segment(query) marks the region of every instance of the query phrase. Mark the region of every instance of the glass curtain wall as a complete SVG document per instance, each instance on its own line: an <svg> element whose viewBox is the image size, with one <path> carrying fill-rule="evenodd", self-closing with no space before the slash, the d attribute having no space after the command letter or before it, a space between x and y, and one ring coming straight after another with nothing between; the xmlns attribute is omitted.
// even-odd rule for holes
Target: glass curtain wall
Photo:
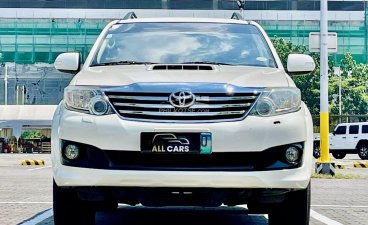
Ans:
<svg viewBox="0 0 368 225"><path fill-rule="evenodd" d="M164 8L171 9L182 9L201 10L205 9L210 10L216 9L225 10L238 10L237 3L233 0L0 0L0 8L71 8L94 9L160 9ZM320 0L246 0L246 10L319 10L320 4ZM337 0L328 2L329 10L336 11L360 11L364 10L364 1L347 1Z"/></svg>
<svg viewBox="0 0 368 225"><path fill-rule="evenodd" d="M99 34L108 21L103 20L89 21L78 19L69 20L57 19L0 19L0 62L7 62L26 63L31 64L37 62L42 62L53 63L56 56L62 52L77 51L81 53L84 60L87 55L98 34Z"/></svg>
<svg viewBox="0 0 368 225"><path fill-rule="evenodd" d="M76 51L81 53L83 61L87 57L88 53L99 33L108 22L107 20L80 20L76 19L72 20L52 19L2 19L0 22L0 62L15 62L21 64L31 64L39 62L53 63L57 55L63 52L67 52ZM366 12L365 21L330 21L329 26L329 31L338 33L338 53L333 55L336 64L338 65L345 52L351 52L357 62L367 62L367 14ZM291 41L296 44L308 45L308 38L309 32L317 32L319 29L319 21L311 21L307 20L303 21L289 21L263 20L258 21L264 28L270 37L276 36L284 38Z"/></svg>

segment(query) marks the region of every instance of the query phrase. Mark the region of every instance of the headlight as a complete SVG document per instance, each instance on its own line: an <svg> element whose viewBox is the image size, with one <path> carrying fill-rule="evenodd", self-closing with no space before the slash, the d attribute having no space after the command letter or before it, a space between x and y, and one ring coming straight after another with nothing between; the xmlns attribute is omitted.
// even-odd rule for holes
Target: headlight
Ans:
<svg viewBox="0 0 368 225"><path fill-rule="evenodd" d="M102 115L107 114L111 112L109 105L107 101L104 97L102 92L96 88L91 87L75 86L69 86L64 89L64 103L66 107L70 110L79 111L96 115Z"/></svg>
<svg viewBox="0 0 368 225"><path fill-rule="evenodd" d="M301 96L299 88L267 88L259 97L252 110L250 114L253 115L266 117L294 112L299 110L301 106Z"/></svg>

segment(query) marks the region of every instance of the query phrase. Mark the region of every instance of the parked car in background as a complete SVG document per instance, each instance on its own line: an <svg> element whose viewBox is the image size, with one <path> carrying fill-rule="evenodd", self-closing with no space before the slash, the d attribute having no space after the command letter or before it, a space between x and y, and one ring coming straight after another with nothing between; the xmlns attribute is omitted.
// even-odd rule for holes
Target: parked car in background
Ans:
<svg viewBox="0 0 368 225"><path fill-rule="evenodd" d="M332 133L330 134L329 139L330 153L332 153L333 157L337 159L342 159L348 154L358 154L361 159L368 159L368 122L360 122L356 123L344 123L338 124ZM314 139L314 149L313 154L315 158L320 158L320 151L319 147L320 139L319 135L315 134Z"/></svg>

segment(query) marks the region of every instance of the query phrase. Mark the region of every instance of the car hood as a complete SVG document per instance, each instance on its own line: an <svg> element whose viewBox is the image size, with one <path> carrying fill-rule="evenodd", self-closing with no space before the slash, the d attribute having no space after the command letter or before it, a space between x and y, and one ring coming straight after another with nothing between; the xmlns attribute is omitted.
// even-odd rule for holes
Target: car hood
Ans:
<svg viewBox="0 0 368 225"><path fill-rule="evenodd" d="M120 86L129 85L135 83L187 83L196 82L223 83L230 84L242 87L278 87L295 86L289 76L285 73L283 69L242 66L213 66L214 70L150 70L151 66L137 65L120 65L118 66L107 66L91 67L85 68L74 77L70 84L73 85L110 86Z"/></svg>

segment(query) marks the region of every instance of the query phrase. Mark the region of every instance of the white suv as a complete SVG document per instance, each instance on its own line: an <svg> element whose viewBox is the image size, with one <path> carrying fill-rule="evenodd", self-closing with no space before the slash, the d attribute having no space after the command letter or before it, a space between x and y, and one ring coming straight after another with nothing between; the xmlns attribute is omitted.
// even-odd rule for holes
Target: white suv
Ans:
<svg viewBox="0 0 368 225"><path fill-rule="evenodd" d="M334 157L334 158L338 159L342 159L348 154L358 154L360 158L364 160L368 158L368 122L360 122L356 123L346 123L338 124L334 130L332 134L330 134L329 139L330 151ZM314 151L313 153L316 158L318 158L320 154L319 151L319 136L316 136L314 141L315 145Z"/></svg>
<svg viewBox="0 0 368 225"><path fill-rule="evenodd" d="M52 131L52 154L54 181L54 219L56 225L68 224L77 219L82 224L94 224L96 210L116 209L119 203L149 206L191 206L214 207L225 205L247 204L251 213L268 213L270 224L309 224L310 196L310 182L312 167L313 129L311 116L306 106L301 100L300 91L286 72L273 46L263 29L255 22L242 20L238 14L234 19L164 18L138 19L131 13L129 19L112 21L102 32L81 69L79 53L66 53L59 55L54 64L58 70L77 74L64 92L64 98L55 112ZM315 69L314 61L307 55L291 54L288 59L287 68L289 74L309 73Z"/></svg>

